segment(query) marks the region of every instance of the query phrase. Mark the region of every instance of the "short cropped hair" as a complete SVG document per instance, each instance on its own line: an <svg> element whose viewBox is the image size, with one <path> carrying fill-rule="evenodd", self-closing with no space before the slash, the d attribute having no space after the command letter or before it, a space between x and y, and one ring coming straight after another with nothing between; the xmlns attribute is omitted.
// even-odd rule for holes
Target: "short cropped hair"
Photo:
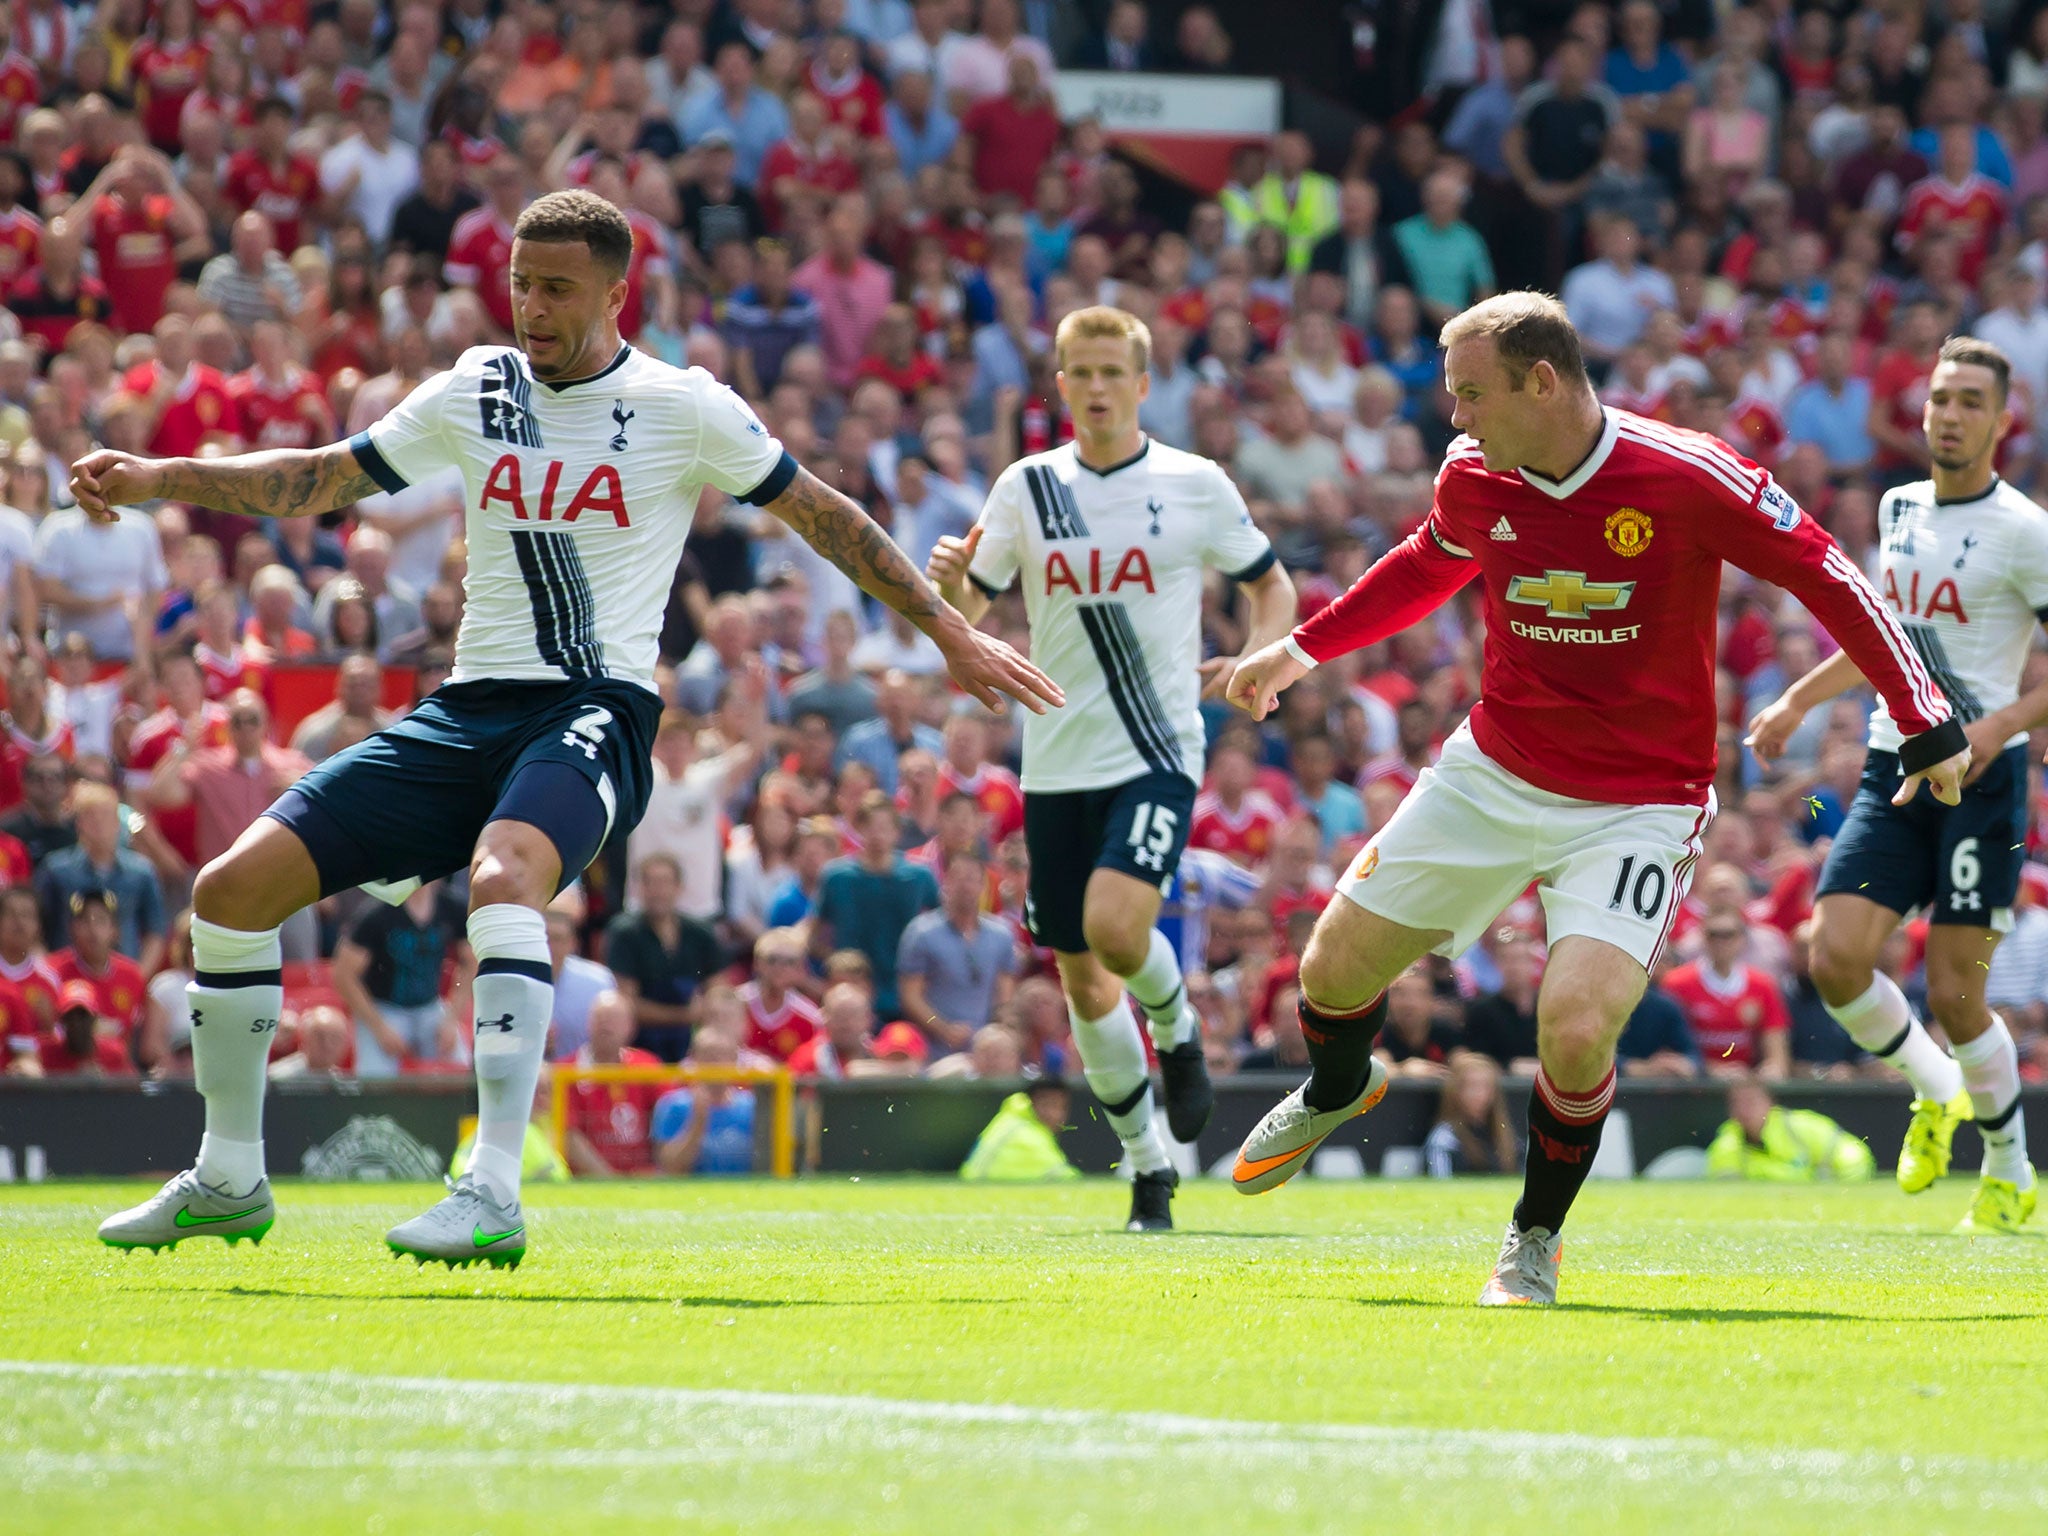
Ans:
<svg viewBox="0 0 2048 1536"><path fill-rule="evenodd" d="M1547 294L1527 290L1504 293L1478 303L1447 322L1440 333L1440 344L1447 350L1459 340L1491 337L1513 388L1519 389L1536 361L1549 361L1563 383L1591 386L1579 340L1562 303Z"/></svg>
<svg viewBox="0 0 2048 1536"><path fill-rule="evenodd" d="M514 232L516 239L544 243L585 243L600 269L614 279L624 276L632 254L634 234L625 216L615 205L583 189L550 192L535 200L519 215Z"/></svg>
<svg viewBox="0 0 2048 1536"><path fill-rule="evenodd" d="M1111 338L1126 339L1132 344L1134 366L1140 375L1148 371L1151 340L1149 328L1137 316L1111 306L1097 305L1071 311L1058 325L1055 340L1055 355L1058 366L1064 368L1066 348L1070 342L1083 339Z"/></svg>
<svg viewBox="0 0 2048 1536"><path fill-rule="evenodd" d="M2011 362L2002 350L1991 342L1968 336L1951 336L1940 348L1936 362L1983 367L1993 374L1997 384L1999 401L2002 406L2009 397Z"/></svg>

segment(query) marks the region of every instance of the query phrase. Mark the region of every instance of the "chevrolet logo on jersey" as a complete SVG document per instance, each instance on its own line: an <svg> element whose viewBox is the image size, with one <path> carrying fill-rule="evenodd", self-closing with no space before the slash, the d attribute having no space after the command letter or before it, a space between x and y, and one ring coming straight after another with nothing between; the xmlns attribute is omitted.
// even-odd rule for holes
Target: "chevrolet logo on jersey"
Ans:
<svg viewBox="0 0 2048 1536"><path fill-rule="evenodd" d="M1584 572L1548 570L1541 577L1517 576L1511 578L1506 594L1506 601L1543 606L1548 616L1582 619L1595 612L1619 610L1626 607L1636 585L1634 581L1610 583L1588 582Z"/></svg>

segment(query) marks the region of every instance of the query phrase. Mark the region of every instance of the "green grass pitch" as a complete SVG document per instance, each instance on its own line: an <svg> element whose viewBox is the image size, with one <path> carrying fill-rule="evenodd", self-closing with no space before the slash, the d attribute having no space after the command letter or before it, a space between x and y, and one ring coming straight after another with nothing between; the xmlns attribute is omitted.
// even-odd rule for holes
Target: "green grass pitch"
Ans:
<svg viewBox="0 0 2048 1536"><path fill-rule="evenodd" d="M136 1184L0 1189L0 1523L8 1533L630 1532L1355 1532L1825 1533L2048 1532L2048 1241L1949 1237L1970 1189L1959 1179L1910 1201L1885 1184L1846 1190L1592 1185L1572 1218L1560 1309L1479 1311L1473 1305L1514 1193L1503 1182L1302 1184L1253 1201L1208 1183L1183 1189L1175 1235L1123 1235L1126 1191L1110 1182L990 1191L937 1181L871 1180L545 1188L528 1199L532 1250L518 1272L420 1270L383 1250L382 1231L432 1199L429 1188L283 1186L280 1221L260 1250L197 1239L162 1255L104 1250L91 1236L96 1218L144 1193Z"/></svg>

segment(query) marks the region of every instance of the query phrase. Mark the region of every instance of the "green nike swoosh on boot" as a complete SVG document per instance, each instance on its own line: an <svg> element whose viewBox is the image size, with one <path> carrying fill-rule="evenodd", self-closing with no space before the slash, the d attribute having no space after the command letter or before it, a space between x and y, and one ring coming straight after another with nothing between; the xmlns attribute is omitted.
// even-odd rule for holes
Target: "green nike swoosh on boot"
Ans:
<svg viewBox="0 0 2048 1536"><path fill-rule="evenodd" d="M242 1211L214 1216L195 1216L190 1212L189 1207L179 1209L174 1218L174 1224L181 1228L188 1228L202 1225L213 1224L243 1219L262 1210L264 1206L260 1203Z"/></svg>
<svg viewBox="0 0 2048 1536"><path fill-rule="evenodd" d="M523 1230L523 1225L506 1231L494 1234L486 1234L479 1223L472 1231L472 1240L475 1246L480 1249L505 1239L519 1235Z"/></svg>

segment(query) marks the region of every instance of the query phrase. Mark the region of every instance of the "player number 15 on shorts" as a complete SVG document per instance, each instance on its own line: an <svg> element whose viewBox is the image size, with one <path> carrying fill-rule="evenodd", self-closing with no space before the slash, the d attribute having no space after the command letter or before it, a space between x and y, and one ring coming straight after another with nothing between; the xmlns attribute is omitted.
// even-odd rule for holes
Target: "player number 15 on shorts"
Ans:
<svg viewBox="0 0 2048 1536"><path fill-rule="evenodd" d="M1661 909L1667 890L1667 879L1663 865L1654 861L1645 862L1640 872L1636 872L1637 856L1632 854L1622 859L1608 907L1611 912L1621 910L1625 898L1637 917L1647 921L1655 918Z"/></svg>
<svg viewBox="0 0 2048 1536"><path fill-rule="evenodd" d="M1136 807L1127 845L1131 850L1134 864L1164 873L1164 857L1173 845L1177 823L1176 813L1170 808L1145 802Z"/></svg>

